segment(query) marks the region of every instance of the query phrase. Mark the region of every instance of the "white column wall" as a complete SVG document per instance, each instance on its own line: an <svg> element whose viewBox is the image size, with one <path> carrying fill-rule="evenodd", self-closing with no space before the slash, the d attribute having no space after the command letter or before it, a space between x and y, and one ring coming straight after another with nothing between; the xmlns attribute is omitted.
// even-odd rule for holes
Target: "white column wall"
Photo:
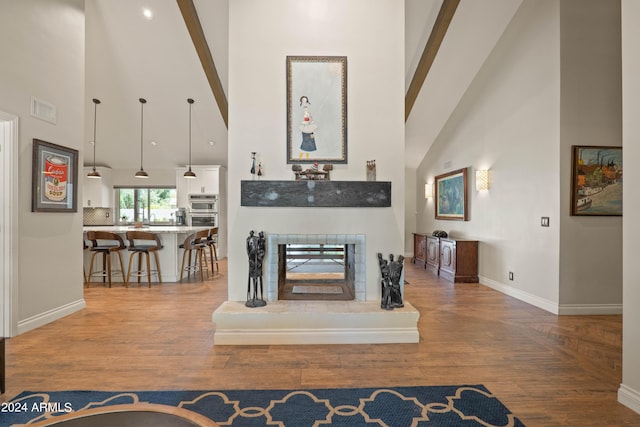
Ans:
<svg viewBox="0 0 640 427"><path fill-rule="evenodd" d="M229 6L229 100L228 221L229 299L233 301L245 300L248 269L245 240L251 230L277 234L366 234L366 261L367 299L377 299L380 295L378 279L379 275L376 252L404 254L404 76L404 8L401 1L385 0L373 2L365 0L320 0L309 2L294 0L233 0ZM366 180L366 160L376 160L378 181L392 181L392 208L261 208L240 206L240 180L250 179L250 153L256 151L264 169L264 180L294 179L290 165L286 163L286 55L312 56L331 55L347 57L348 164L335 166L331 180Z"/></svg>
<svg viewBox="0 0 640 427"><path fill-rule="evenodd" d="M619 401L640 413L640 261L640 249L636 243L640 238L640 224L637 219L637 213L640 209L640 194L631 183L640 182L640 170L637 165L640 161L640 123L637 119L640 113L640 52L638 48L640 37L640 3L635 0L622 0L622 66L623 120L624 178L626 184L623 188L623 350L623 367L622 384L619 391Z"/></svg>
<svg viewBox="0 0 640 427"><path fill-rule="evenodd" d="M82 250L80 244L82 233L82 192L78 191L79 208L77 213L31 213L32 138L36 138L75 149L82 150L84 129L84 0L0 0L0 50L3 56L0 72L0 110L17 115L20 120L17 175L19 195L18 206L19 225L18 234L19 246L18 283L12 284L18 293L17 324L11 328L19 333L49 322L84 307L82 269ZM57 106L57 123L53 124L30 116L30 104L32 95ZM78 159L83 157L81 150Z"/></svg>

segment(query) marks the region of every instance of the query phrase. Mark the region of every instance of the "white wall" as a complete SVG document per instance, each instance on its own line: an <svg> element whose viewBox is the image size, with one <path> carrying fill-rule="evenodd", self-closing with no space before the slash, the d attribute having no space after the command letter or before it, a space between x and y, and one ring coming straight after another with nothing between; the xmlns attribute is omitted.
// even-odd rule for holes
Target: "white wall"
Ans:
<svg viewBox="0 0 640 427"><path fill-rule="evenodd" d="M549 310L553 311L558 304L559 199L559 165L558 152L560 133L559 100L560 96L560 76L559 11L558 0L534 1L525 0L446 125L418 168L417 175L418 206L417 229L427 231L443 229L452 235L475 238L480 241L479 270L482 282ZM434 220L434 199L420 199L421 189L437 175L461 168L469 168L469 222ZM491 189L484 194L475 191L475 169L491 169ZM550 228L540 227L540 216L550 216ZM514 272L514 281L508 281L508 271Z"/></svg>
<svg viewBox="0 0 640 427"><path fill-rule="evenodd" d="M77 213L31 213L32 138L36 138L81 150L84 130L83 112L84 102L84 2L80 0L0 0L0 47L3 57L0 73L0 110L19 116L20 121L18 154L19 158L19 170L17 178L19 183L19 242L18 325L14 325L14 331L23 332L84 307L82 271L82 250L80 244L82 232L82 193L78 192L79 208ZM29 116L31 95L57 105L58 121L55 125Z"/></svg>
<svg viewBox="0 0 640 427"><path fill-rule="evenodd" d="M640 414L640 287L639 283L640 273L640 250L637 243L640 238L640 224L637 219L637 213L640 208L640 194L632 186L628 185L623 188L624 205L623 210L623 343L623 368L622 383L619 393L619 400ZM630 183L640 182L640 170L637 166L640 161L640 123L637 119L640 114L640 52L637 45L640 38L640 3L635 0L622 0L622 34L623 118L623 139L625 172L625 182Z"/></svg>
<svg viewBox="0 0 640 427"><path fill-rule="evenodd" d="M228 207L229 243L229 300L245 300L248 269L245 240L250 230L263 230L268 233L351 234L366 233L367 267L367 299L377 299L379 295L377 252L403 254L404 250L404 61L404 9L401 2L386 0L372 2L365 0L320 0L312 2L301 2L297 0L235 0L230 2L229 115ZM250 152L257 151L264 168L266 180L294 179L290 167L286 162L286 55L335 55L348 57L348 165L335 165L332 180L366 180L365 167L367 160L376 159L378 181L392 181L392 207L372 209L358 208L256 208L240 207L240 180L250 179Z"/></svg>
<svg viewBox="0 0 640 427"><path fill-rule="evenodd" d="M570 216L571 145L622 146L622 111L620 33L620 3L597 0L561 0L560 40L561 44L561 97L560 106L561 128L560 160L561 170L560 178L561 198L559 214L560 220L560 299L561 313L576 314L589 310L610 307L609 311L621 312L622 296L622 217L602 217Z"/></svg>

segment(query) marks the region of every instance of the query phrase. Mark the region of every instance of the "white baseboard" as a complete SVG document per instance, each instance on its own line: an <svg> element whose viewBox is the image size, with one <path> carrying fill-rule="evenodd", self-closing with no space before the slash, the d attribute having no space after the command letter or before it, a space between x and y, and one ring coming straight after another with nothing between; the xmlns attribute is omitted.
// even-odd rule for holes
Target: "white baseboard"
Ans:
<svg viewBox="0 0 640 427"><path fill-rule="evenodd" d="M628 407L636 412L640 414L640 391L635 390L623 384L622 383L618 391L618 402Z"/></svg>
<svg viewBox="0 0 640 427"><path fill-rule="evenodd" d="M548 300L539 297L521 290L487 278L480 276L480 284L484 285L505 294L554 314L559 314L559 309L558 304Z"/></svg>
<svg viewBox="0 0 640 427"><path fill-rule="evenodd" d="M47 311L20 321L18 323L18 334L21 334L57 320L85 308L86 304L85 299L81 299Z"/></svg>
<svg viewBox="0 0 640 427"><path fill-rule="evenodd" d="M622 314L622 304L558 304L496 281L480 276L480 283L500 292L520 300L557 315L618 315Z"/></svg>
<svg viewBox="0 0 640 427"><path fill-rule="evenodd" d="M621 315L623 307L622 304L559 304L559 315Z"/></svg>

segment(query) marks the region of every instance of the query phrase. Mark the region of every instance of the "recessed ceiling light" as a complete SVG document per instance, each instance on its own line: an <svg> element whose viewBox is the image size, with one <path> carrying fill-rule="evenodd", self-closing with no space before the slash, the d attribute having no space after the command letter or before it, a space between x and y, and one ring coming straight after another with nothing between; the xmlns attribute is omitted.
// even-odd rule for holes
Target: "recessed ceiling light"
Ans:
<svg viewBox="0 0 640 427"><path fill-rule="evenodd" d="M208 144L213 147L216 143L215 141L211 140L207 142L209 143Z"/></svg>
<svg viewBox="0 0 640 427"><path fill-rule="evenodd" d="M144 17L149 20L153 19L153 13L150 9L146 8L143 8L142 12Z"/></svg>
<svg viewBox="0 0 640 427"><path fill-rule="evenodd" d="M157 142L156 141L152 141L150 142L152 146L156 146L157 144Z"/></svg>

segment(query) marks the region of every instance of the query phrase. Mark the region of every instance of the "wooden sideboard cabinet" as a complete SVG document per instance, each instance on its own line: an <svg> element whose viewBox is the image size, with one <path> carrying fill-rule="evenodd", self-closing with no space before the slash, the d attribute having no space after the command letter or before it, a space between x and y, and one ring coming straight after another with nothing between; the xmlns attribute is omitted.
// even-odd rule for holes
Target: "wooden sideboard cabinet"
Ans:
<svg viewBox="0 0 640 427"><path fill-rule="evenodd" d="M414 237L414 256L412 260L413 264L419 264L426 268L427 255L426 246L427 245L426 240L426 234L420 233L413 233Z"/></svg>
<svg viewBox="0 0 640 427"><path fill-rule="evenodd" d="M456 283L460 282L465 283L479 283L478 270L478 241L461 239L447 238L440 238L440 253L439 274L441 278Z"/></svg>
<svg viewBox="0 0 640 427"><path fill-rule="evenodd" d="M479 283L478 270L478 252L479 242L475 240L460 239L448 237L446 238L440 238L424 233L413 233L414 237L414 255L413 262L425 266L423 267L444 279L456 283Z"/></svg>
<svg viewBox="0 0 640 427"><path fill-rule="evenodd" d="M430 271L437 275L439 274L440 266L440 238L433 236L426 236L427 248L426 263L426 268Z"/></svg>

